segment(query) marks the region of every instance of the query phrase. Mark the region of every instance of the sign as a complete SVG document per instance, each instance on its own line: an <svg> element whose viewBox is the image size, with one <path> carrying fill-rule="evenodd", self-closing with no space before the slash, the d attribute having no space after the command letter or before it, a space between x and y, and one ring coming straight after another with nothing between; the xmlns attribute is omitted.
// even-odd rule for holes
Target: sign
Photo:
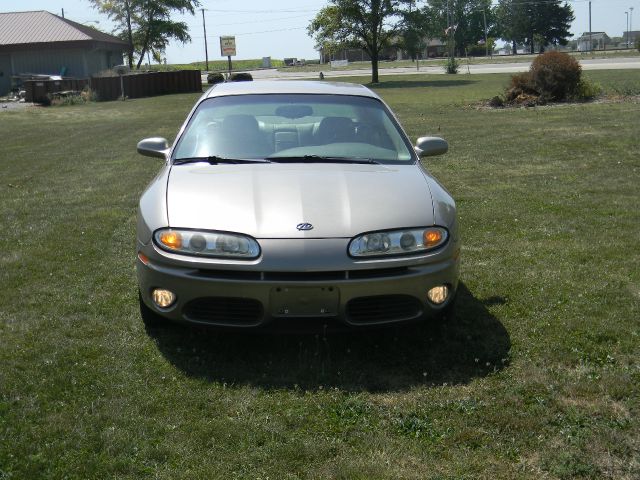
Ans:
<svg viewBox="0 0 640 480"><path fill-rule="evenodd" d="M236 56L236 45L234 36L221 36L220 38L221 56Z"/></svg>

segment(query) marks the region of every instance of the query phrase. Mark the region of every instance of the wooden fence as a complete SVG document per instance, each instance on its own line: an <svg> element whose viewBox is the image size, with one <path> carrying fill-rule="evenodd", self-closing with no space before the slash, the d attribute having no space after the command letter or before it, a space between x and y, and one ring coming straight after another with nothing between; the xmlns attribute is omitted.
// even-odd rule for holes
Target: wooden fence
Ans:
<svg viewBox="0 0 640 480"><path fill-rule="evenodd" d="M201 70L182 70L167 72L154 72L135 74L128 74L123 76L124 95L129 98L138 98L177 93L202 92ZM114 100L121 97L121 88L120 77L92 77L90 82L91 88L97 95L99 101Z"/></svg>
<svg viewBox="0 0 640 480"><path fill-rule="evenodd" d="M129 98L138 98L177 93L202 92L201 70L181 70L183 71L159 72L152 72L136 74L128 74L123 76L124 95ZM88 85L95 93L99 101L115 100L121 98L121 79L117 76L112 77L93 77L89 79L35 80L28 80L23 83L26 93L25 98L26 102L48 103L52 96L61 92L70 91L81 91Z"/></svg>

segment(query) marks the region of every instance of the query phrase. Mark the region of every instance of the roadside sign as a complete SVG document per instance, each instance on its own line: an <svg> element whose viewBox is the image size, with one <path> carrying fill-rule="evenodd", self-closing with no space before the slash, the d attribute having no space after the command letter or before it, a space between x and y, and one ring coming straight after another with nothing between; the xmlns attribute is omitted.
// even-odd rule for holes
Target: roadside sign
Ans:
<svg viewBox="0 0 640 480"><path fill-rule="evenodd" d="M226 56L228 57L232 56L236 56L236 45L234 36L221 36L220 38L221 56Z"/></svg>

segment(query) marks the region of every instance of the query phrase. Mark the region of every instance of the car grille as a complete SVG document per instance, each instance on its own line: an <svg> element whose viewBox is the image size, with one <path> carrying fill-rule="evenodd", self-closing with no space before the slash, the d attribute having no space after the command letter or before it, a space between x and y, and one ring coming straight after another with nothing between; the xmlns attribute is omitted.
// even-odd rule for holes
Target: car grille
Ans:
<svg viewBox="0 0 640 480"><path fill-rule="evenodd" d="M195 272L196 277L226 280L251 281L290 282L321 281L319 282L369 279L391 277L406 275L411 273L411 269L407 267L395 267L397 268L374 269L343 271L299 272L264 272L240 270L224 270L200 269Z"/></svg>
<svg viewBox="0 0 640 480"><path fill-rule="evenodd" d="M349 301L346 307L347 316L350 322L361 324L380 323L403 320L407 320L419 317L422 313L422 307L419 301L415 298L408 295L384 295L380 296L360 297Z"/></svg>
<svg viewBox="0 0 640 480"><path fill-rule="evenodd" d="M263 308L262 303L254 299L231 297L205 297L190 301L184 308L184 315L191 320L215 324L234 325L254 325L259 324L263 316Z"/></svg>

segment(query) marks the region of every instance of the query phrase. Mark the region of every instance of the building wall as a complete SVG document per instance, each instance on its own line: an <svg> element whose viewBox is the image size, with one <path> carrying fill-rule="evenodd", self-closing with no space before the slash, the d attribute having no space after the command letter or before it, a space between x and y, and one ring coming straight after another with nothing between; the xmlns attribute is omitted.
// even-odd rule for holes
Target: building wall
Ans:
<svg viewBox="0 0 640 480"><path fill-rule="evenodd" d="M10 55L6 54L0 54L0 96L6 95L9 91L11 83L11 59Z"/></svg>
<svg viewBox="0 0 640 480"><path fill-rule="evenodd" d="M0 96L8 94L10 86L10 79L12 75L24 74L28 73L35 74L62 75L68 77L85 78L117 65L122 64L123 60L122 52L118 50L70 48L68 49L22 50L1 54L4 77L0 77ZM9 64L11 68L4 68Z"/></svg>
<svg viewBox="0 0 640 480"><path fill-rule="evenodd" d="M31 73L40 74L60 75L82 77L86 76L86 67L84 59L84 51L80 49L58 50L41 50L43 51L33 50L19 51L11 53L13 60L13 74Z"/></svg>

